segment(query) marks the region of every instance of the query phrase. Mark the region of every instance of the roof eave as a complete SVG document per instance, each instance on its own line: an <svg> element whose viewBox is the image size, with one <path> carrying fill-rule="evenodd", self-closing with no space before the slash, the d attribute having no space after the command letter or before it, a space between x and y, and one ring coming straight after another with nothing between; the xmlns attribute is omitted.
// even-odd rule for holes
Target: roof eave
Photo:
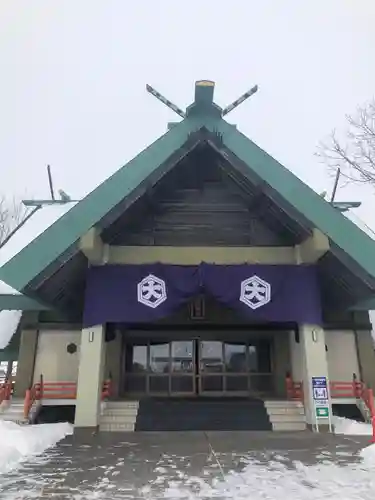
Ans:
<svg viewBox="0 0 375 500"><path fill-rule="evenodd" d="M39 302L31 298L21 294L4 294L0 296L0 310L14 310L31 311L35 311L50 310L50 307Z"/></svg>

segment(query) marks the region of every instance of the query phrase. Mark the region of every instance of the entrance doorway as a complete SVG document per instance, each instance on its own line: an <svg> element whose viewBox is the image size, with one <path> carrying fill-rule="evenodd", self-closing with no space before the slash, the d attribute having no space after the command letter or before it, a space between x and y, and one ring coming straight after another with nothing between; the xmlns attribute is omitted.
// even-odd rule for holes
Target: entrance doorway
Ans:
<svg viewBox="0 0 375 500"><path fill-rule="evenodd" d="M125 347L123 390L124 395L175 396L248 396L273 394L272 357L272 339L248 341L232 341L189 339L184 340L136 342L128 342Z"/></svg>

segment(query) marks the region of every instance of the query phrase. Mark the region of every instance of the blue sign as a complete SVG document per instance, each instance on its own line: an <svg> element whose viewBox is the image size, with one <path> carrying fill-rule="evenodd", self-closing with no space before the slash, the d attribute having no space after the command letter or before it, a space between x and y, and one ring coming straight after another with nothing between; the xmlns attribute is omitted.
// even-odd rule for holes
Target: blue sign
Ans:
<svg viewBox="0 0 375 500"><path fill-rule="evenodd" d="M328 395L327 378L325 377L312 377L313 399L316 401L328 400Z"/></svg>

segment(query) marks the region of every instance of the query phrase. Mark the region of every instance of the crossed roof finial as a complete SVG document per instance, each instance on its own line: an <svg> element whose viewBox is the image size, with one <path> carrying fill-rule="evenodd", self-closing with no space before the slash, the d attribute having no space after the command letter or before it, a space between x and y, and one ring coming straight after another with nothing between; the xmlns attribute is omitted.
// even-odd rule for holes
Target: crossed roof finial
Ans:
<svg viewBox="0 0 375 500"><path fill-rule="evenodd" d="M213 81L207 80L201 80L196 82L195 87L195 99L193 104L189 106L188 110L198 106L205 106L207 109L207 105L214 107L219 110L222 117L228 114L258 91L258 86L256 85L248 91L243 94L229 105L222 109L213 102L213 96L215 84ZM164 104L181 117L186 119L187 113L165 97L151 86L147 84L146 86L146 90Z"/></svg>

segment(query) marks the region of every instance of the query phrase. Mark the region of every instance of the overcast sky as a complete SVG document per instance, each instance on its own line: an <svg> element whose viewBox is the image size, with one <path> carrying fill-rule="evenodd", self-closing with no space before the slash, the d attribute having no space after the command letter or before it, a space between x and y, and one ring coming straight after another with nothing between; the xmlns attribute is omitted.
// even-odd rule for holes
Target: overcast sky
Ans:
<svg viewBox="0 0 375 500"><path fill-rule="evenodd" d="M260 92L229 116L228 120L318 191L331 189L333 180L314 155L318 142L326 137L333 128L343 128L346 115L375 95L375 0L238 0L224 1L198 0L136 0L0 0L0 192L35 197L49 196L45 165L51 163L56 185L75 197L81 197L125 163L166 130L166 123L178 117L144 91L147 82L183 108L192 102L195 79L211 79L216 81L215 101L224 107L256 83ZM360 199L364 204L357 214L374 228L375 191L361 187L348 186L338 192L338 199Z"/></svg>

